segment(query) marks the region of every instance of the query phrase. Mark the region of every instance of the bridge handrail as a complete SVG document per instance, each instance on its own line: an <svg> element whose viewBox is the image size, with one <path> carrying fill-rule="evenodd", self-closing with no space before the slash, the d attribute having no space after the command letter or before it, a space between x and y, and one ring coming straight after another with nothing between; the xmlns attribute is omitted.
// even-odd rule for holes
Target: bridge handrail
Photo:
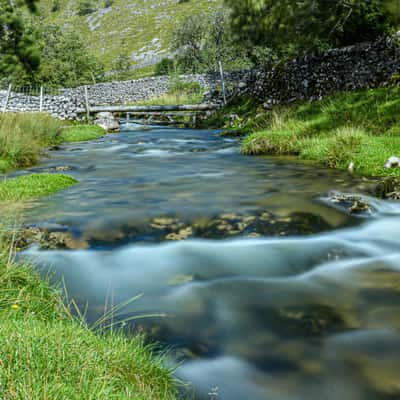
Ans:
<svg viewBox="0 0 400 400"><path fill-rule="evenodd" d="M137 112L178 111L210 111L214 110L218 108L218 104L194 104L190 105L129 105L99 106L90 106L90 113L109 112L119 112L123 113L128 112ZM82 114L86 113L88 111L84 108L77 109L77 113Z"/></svg>

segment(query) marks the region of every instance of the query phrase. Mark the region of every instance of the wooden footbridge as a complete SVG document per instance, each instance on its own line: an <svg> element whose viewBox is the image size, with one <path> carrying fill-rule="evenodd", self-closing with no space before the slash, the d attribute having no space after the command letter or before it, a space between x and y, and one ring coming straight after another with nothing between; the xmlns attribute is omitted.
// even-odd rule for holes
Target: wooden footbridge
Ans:
<svg viewBox="0 0 400 400"><path fill-rule="evenodd" d="M126 116L126 121L128 122L161 125L168 125L191 124L195 125L198 118L207 115L208 113L217 109L219 105L213 104L184 104L180 105L122 105L100 106L89 106L79 109L78 114L85 115L89 118L93 115L105 112L111 113L120 117Z"/></svg>
<svg viewBox="0 0 400 400"><path fill-rule="evenodd" d="M208 113L218 109L218 105L214 104L197 104L193 105L121 105L99 106L87 106L78 110L78 114L86 115L89 120L91 115L108 112L121 117L126 116L127 122L150 124L165 125L191 124L195 125L197 121L197 118L208 114Z"/></svg>

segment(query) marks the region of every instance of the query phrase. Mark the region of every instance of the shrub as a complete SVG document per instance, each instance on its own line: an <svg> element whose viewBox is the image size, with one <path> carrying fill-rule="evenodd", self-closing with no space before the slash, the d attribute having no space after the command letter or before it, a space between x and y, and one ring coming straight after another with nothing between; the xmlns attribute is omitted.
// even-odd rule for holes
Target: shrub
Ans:
<svg viewBox="0 0 400 400"><path fill-rule="evenodd" d="M90 0L80 0L78 4L78 9L77 11L79 16L84 16L89 15L96 11L96 10L92 1Z"/></svg>
<svg viewBox="0 0 400 400"><path fill-rule="evenodd" d="M175 68L175 64L173 60L168 58L163 58L160 62L156 64L155 69L155 75L159 76L162 75L168 75L173 73Z"/></svg>
<svg viewBox="0 0 400 400"><path fill-rule="evenodd" d="M299 153L299 138L290 131L281 130L279 131L271 131L254 133L245 138L242 144L241 150L242 154L251 155L258 155L262 154L273 155L295 155Z"/></svg>
<svg viewBox="0 0 400 400"><path fill-rule="evenodd" d="M358 128L350 127L346 127L337 129L334 135L329 141L327 153L325 159L327 166L331 168L344 167L348 164L358 151L361 144L366 140L367 136L364 131Z"/></svg>

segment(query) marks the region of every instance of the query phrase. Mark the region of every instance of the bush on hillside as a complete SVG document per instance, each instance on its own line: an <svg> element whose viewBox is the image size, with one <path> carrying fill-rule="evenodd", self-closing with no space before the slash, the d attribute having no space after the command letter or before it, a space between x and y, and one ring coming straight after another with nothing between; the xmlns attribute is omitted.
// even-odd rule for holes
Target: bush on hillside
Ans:
<svg viewBox="0 0 400 400"><path fill-rule="evenodd" d="M165 58L156 64L155 69L155 75L159 76L164 75L169 75L173 73L175 69L175 65L174 60L167 58Z"/></svg>
<svg viewBox="0 0 400 400"><path fill-rule="evenodd" d="M78 2L78 6L77 11L79 16L84 16L89 15L96 11L96 9L92 1L90 0L81 0Z"/></svg>

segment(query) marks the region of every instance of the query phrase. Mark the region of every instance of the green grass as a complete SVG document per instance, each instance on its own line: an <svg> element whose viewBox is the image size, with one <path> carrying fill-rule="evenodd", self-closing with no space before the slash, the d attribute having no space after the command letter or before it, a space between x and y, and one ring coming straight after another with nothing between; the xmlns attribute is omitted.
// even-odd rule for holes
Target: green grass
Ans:
<svg viewBox="0 0 400 400"><path fill-rule="evenodd" d="M138 336L128 338L119 332L94 332L81 320L73 318L61 299L60 292L41 279L30 266L16 264L10 255L10 243L4 233L4 228L0 231L0 398L6 400L44 399L55 400L84 400L88 399L105 400L129 399L146 400L175 400L176 383L172 377L171 371L166 368L162 357L154 355L151 348L144 344L142 337Z"/></svg>
<svg viewBox="0 0 400 400"><path fill-rule="evenodd" d="M44 148L58 143L58 136L61 126L61 122L48 115L35 113L17 114L7 113L5 114L0 114L0 173L15 168L24 167L28 167L35 164L39 160L43 153Z"/></svg>
<svg viewBox="0 0 400 400"><path fill-rule="evenodd" d="M141 79L147 78L156 76L155 75L155 65L151 65L144 67L125 72L121 74L116 74L110 75L111 80L116 81L136 80Z"/></svg>
<svg viewBox="0 0 400 400"><path fill-rule="evenodd" d="M0 181L0 201L8 202L13 201L17 202L50 195L78 183L75 179L67 175L57 174L44 173L40 174L31 174L9 179L4 179Z"/></svg>
<svg viewBox="0 0 400 400"><path fill-rule="evenodd" d="M88 16L78 16L76 12L78 2L74 0L59 0L60 8L55 12L50 12L55 0L39 0L39 11L45 16L45 23L52 23L62 26L69 26L82 35L89 49L104 62L107 71L113 70L115 60L121 55L134 56L143 55L150 50L161 56L167 53L169 49L173 31L178 21L189 15L215 9L222 1L211 2L207 0L189 0L184 2L152 0L114 0L111 11L99 18L99 12L94 13L90 16L98 20L93 24L97 26L92 32L86 20ZM104 1L93 1L94 6L98 10L104 7ZM133 71L131 76L137 77L139 73ZM141 61L132 61L133 65ZM124 21L120 25L116 21Z"/></svg>
<svg viewBox="0 0 400 400"><path fill-rule="evenodd" d="M201 104L203 101L204 93L204 89L197 83L189 83L181 81L178 77L170 77L170 88L168 92L162 96L134 103L136 105L174 105Z"/></svg>
<svg viewBox="0 0 400 400"><path fill-rule="evenodd" d="M66 128L62 126L62 122L46 114L34 113L8 113L4 114L0 114L0 173L4 173L13 169L30 167L36 164L45 153L46 148L66 142L72 142L87 141L96 139L107 133L104 129L96 125L72 125Z"/></svg>
<svg viewBox="0 0 400 400"><path fill-rule="evenodd" d="M86 327L71 320L61 320L46 321L27 315L18 316L19 311L11 309L7 316L3 315L0 327L0 394L2 399L24 399L79 400L90 399L119 400L132 399L151 400L174 399L173 381L170 372L162 364L161 360L153 356L140 337L128 339L119 334L98 335Z"/></svg>
<svg viewBox="0 0 400 400"><path fill-rule="evenodd" d="M347 169L353 162L355 173L373 176L400 175L400 169L385 170L383 166L388 157L395 155L400 157L400 87L388 87L334 95L318 102L307 102L284 107L278 107L268 112L252 107L250 102L243 102L242 107L232 106L238 115L231 128L254 132L244 138L241 148L243 154L295 155L305 160L309 160L332 168Z"/></svg>
<svg viewBox="0 0 400 400"><path fill-rule="evenodd" d="M147 100L134 103L136 105L174 105L201 104L204 95L200 94L191 95L175 93L172 94L168 93L161 96Z"/></svg>
<svg viewBox="0 0 400 400"><path fill-rule="evenodd" d="M105 130L99 126L95 125L77 125L64 129L63 129L60 135L60 140L63 142L77 142L88 141L96 139L106 134Z"/></svg>

